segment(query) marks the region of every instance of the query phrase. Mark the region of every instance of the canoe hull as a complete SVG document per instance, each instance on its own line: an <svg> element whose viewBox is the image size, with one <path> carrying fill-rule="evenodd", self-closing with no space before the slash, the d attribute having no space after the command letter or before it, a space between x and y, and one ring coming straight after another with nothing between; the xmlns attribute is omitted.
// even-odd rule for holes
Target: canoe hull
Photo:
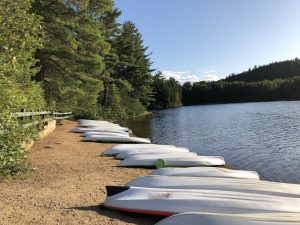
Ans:
<svg viewBox="0 0 300 225"><path fill-rule="evenodd" d="M178 148L176 147L171 145L167 145L149 144L141 144L137 145L133 144L120 144L111 147L105 151L102 155L111 156L115 156L121 153L129 152L135 150L141 150L145 151L157 149L169 149Z"/></svg>
<svg viewBox="0 0 300 225"><path fill-rule="evenodd" d="M157 160L163 160L166 165L169 166L178 166L182 167L197 166L221 166L225 164L224 159L219 157L209 156L201 156L193 155L193 153L189 153L181 154L171 153L173 154L159 154L145 155L134 155L127 158L120 162L118 166L142 167L152 167L152 168L157 166Z"/></svg>
<svg viewBox="0 0 300 225"><path fill-rule="evenodd" d="M282 197L300 198L300 185L274 182L255 180L227 178L218 178L208 177L204 178L192 177L181 177L167 176L147 175L149 176L139 177L132 180L127 183L126 186L142 187L153 188L176 189L193 189L198 190L202 189L206 190L218 190L235 191L247 193L260 194Z"/></svg>
<svg viewBox="0 0 300 225"><path fill-rule="evenodd" d="M174 176L185 177L205 177L230 178L251 179L260 180L259 176L256 172L252 171L237 170L233 170L225 168L205 167L190 167L188 168L165 168L154 170L150 175Z"/></svg>
<svg viewBox="0 0 300 225"><path fill-rule="evenodd" d="M209 214L193 212L188 213L183 213L172 216L161 221L155 225L186 225L190 224L197 225L268 225L300 225L300 216L296 214L290 213L284 213L258 214L244 214L240 215L220 214Z"/></svg>
<svg viewBox="0 0 300 225"><path fill-rule="evenodd" d="M91 135L81 138L81 141L101 142L116 143L151 143L149 139L143 138L133 137L115 136L94 135L93 135Z"/></svg>
<svg viewBox="0 0 300 225"><path fill-rule="evenodd" d="M130 187L128 189L112 195L108 195L104 203L105 207L117 210L132 212L137 212L156 215L171 215L179 213L188 212L218 213L225 214L238 214L261 213L300 213L300 199L294 198L271 196L259 194L252 194L235 191L205 190L170 189Z"/></svg>

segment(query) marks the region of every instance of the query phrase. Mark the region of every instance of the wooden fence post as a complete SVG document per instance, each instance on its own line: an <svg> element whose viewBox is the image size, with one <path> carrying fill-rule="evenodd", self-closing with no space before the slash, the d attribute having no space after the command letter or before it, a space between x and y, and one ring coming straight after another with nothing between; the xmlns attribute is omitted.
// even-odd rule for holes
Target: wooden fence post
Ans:
<svg viewBox="0 0 300 225"><path fill-rule="evenodd" d="M21 119L22 123L24 123L24 118L26 117L22 116ZM21 112L25 113L26 110L24 108L20 110L22 111Z"/></svg>

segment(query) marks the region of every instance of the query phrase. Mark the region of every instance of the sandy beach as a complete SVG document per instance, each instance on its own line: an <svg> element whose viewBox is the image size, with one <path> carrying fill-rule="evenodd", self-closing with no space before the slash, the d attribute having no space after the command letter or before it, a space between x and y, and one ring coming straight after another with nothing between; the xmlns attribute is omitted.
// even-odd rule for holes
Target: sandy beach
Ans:
<svg viewBox="0 0 300 225"><path fill-rule="evenodd" d="M80 142L80 135L68 131L75 127L76 123L72 121L65 121L63 125L57 127L55 131L45 138L35 143L28 153L28 159L33 170L26 179L17 179L0 181L0 224L23 224L95 224L108 225L142 224L144 225L153 224L162 218L111 211L103 208L102 204L106 196L105 185L123 185L128 181L136 177L148 174L151 171L146 169L122 168L116 167L118 160L107 157L100 157L101 153L111 146L110 144L105 144L85 142Z"/></svg>

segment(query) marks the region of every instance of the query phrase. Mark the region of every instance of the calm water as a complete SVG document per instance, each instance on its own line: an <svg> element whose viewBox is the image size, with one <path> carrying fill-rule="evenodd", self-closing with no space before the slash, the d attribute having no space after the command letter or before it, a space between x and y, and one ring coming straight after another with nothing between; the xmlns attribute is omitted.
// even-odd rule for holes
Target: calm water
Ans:
<svg viewBox="0 0 300 225"><path fill-rule="evenodd" d="M277 181L295 183L300 183L300 101L294 102L278 102L258 103L228 104L197 106L184 107L175 109L156 111L150 117L123 121L122 124L130 127L137 136L150 137L153 143L170 144L186 147L202 155L219 155L223 156L228 164L236 168L254 170L267 179Z"/></svg>

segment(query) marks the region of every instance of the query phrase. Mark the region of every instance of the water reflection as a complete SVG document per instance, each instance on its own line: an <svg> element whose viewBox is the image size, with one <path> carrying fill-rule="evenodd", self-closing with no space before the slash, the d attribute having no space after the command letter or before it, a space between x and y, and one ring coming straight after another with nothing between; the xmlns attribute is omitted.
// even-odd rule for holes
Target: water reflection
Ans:
<svg viewBox="0 0 300 225"><path fill-rule="evenodd" d="M132 129L136 135L144 137L150 137L154 143L170 144L187 147L196 152L203 155L219 155L224 156L227 162L237 168L254 170L258 171L261 175L270 180L296 183L300 183L300 102L294 102L245 103L241 104L210 105L185 107L174 109L155 111L151 117L145 118L133 119L122 123Z"/></svg>
<svg viewBox="0 0 300 225"><path fill-rule="evenodd" d="M139 137L152 138L151 119L151 115L147 115L147 116L140 117L127 119L128 120L119 121L119 122L122 126L129 127L133 132L133 134Z"/></svg>

